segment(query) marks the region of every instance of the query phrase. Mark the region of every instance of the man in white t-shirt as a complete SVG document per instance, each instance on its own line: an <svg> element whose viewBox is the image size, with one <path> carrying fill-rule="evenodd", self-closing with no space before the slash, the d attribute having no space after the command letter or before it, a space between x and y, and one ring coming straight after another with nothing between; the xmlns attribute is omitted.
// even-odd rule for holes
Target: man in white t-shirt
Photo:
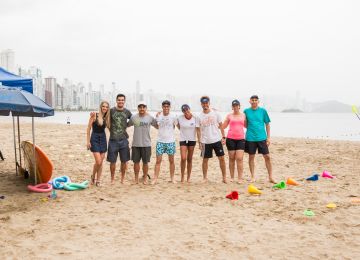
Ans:
<svg viewBox="0 0 360 260"><path fill-rule="evenodd" d="M170 174L171 182L175 184L174 175L175 170L174 155L176 150L175 139L175 127L177 124L177 120L176 116L170 113L170 109L171 105L170 101L166 100L162 102L162 112L156 116L156 119L158 127L158 137L156 147L156 161L154 177L152 184L156 184L159 176L162 159L162 154L167 154L168 156L170 167Z"/></svg>
<svg viewBox="0 0 360 260"><path fill-rule="evenodd" d="M203 177L204 182L207 182L208 161L213 155L213 149L218 158L222 174L222 181L227 184L226 175L226 168L224 156L224 152L223 145L225 142L225 136L224 131L222 128L222 123L221 116L217 113L210 109L210 98L207 96L202 96L200 100L203 111L199 114L200 128L197 128L198 134L201 137L199 141L201 152L203 159L202 165Z"/></svg>

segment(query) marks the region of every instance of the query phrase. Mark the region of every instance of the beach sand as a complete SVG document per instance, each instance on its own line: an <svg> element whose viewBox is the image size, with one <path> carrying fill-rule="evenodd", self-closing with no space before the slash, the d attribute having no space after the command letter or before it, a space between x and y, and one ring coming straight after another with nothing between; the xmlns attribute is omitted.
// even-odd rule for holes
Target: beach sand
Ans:
<svg viewBox="0 0 360 260"><path fill-rule="evenodd" d="M65 257L73 259L223 259L289 259L293 258L324 259L360 259L360 142L281 138L273 138L270 148L275 179L279 181L289 177L296 179L301 185L289 187L283 190L273 190L268 180L262 156L256 156L257 187L263 191L262 196L251 196L246 192L250 177L247 162L248 156L244 156L245 180L243 184L222 184L217 158L210 160L208 176L211 182L203 185L199 151L195 151L191 184L168 184L169 176L167 158L163 161L159 182L157 186L132 185L133 165L130 161L125 185L121 185L118 172L115 185L110 185L109 163L105 162L101 187L94 187L81 191L58 191L58 199L45 201L46 194L28 192L26 188L28 181L15 176L12 123L0 123L0 148L7 160L0 162L0 194L6 197L0 200L0 258L29 259L51 259ZM36 123L36 142L55 164L54 176L69 175L75 183L90 179L93 161L92 155L85 147L86 125L61 125ZM336 178L331 180L322 178L315 182L306 182L304 178L324 170L331 172ZM22 140L31 140L31 125L26 123L21 125ZM239 191L239 200L232 201L224 197L232 190ZM180 180L179 149L176 158L176 179ZM313 210L316 215L308 218L302 213L307 209ZM153 176L155 156L154 150L150 166L150 175ZM325 208L328 203L336 203L337 209ZM152 129L153 147L155 143L156 130Z"/></svg>

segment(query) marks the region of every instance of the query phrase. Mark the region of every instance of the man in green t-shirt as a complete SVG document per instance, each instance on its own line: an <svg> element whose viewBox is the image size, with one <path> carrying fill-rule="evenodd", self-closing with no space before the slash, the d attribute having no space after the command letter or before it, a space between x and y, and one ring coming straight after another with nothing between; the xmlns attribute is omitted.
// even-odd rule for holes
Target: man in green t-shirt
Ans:
<svg viewBox="0 0 360 260"><path fill-rule="evenodd" d="M131 118L132 114L129 110L125 108L125 104L126 98L124 94L118 94L116 98L116 106L110 109L110 120L111 124L110 127L110 136L108 146L107 161L110 162L111 182L113 184L115 179L115 175L116 163L118 155L119 155L121 163L120 169L121 173L121 183L124 183L125 174L127 166L127 163L130 159L130 151L128 139L128 135L126 131L127 125L128 120Z"/></svg>
<svg viewBox="0 0 360 260"><path fill-rule="evenodd" d="M263 155L268 173L269 177L269 181L272 183L276 183L273 178L272 173L272 165L268 147L269 147L270 143L270 119L267 112L264 108L258 106L259 102L259 99L257 95L250 96L250 103L251 107L244 110L244 114L246 115L246 120L247 128L246 135L245 152L249 154L249 166L251 174L251 181L254 182L255 180L255 157L256 151Z"/></svg>

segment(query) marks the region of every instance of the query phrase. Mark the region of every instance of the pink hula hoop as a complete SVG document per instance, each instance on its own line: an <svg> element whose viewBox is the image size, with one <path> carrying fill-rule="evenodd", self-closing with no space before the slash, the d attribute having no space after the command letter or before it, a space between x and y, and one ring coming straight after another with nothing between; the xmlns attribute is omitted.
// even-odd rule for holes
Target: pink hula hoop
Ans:
<svg viewBox="0 0 360 260"><path fill-rule="evenodd" d="M30 185L27 186L27 187L29 191L35 192L39 192L43 193L50 192L52 189L52 185L47 183L41 183L43 184L34 185L36 186Z"/></svg>

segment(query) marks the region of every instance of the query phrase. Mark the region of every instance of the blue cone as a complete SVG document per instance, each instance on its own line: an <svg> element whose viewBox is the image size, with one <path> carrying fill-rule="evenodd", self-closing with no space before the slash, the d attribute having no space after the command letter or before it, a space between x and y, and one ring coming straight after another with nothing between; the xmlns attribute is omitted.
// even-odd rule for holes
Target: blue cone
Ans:
<svg viewBox="0 0 360 260"><path fill-rule="evenodd" d="M318 177L319 175L318 174L314 174L314 175L307 178L306 180L311 181L316 181L320 178Z"/></svg>

